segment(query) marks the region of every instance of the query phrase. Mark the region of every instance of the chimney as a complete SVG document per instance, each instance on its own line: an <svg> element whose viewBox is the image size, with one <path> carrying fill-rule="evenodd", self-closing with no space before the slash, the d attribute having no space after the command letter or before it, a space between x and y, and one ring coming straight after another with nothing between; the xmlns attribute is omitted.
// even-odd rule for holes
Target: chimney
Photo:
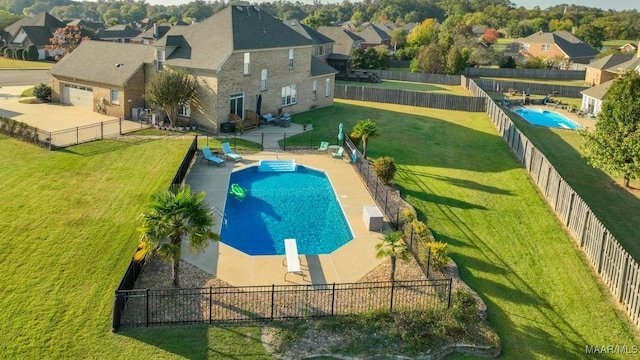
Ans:
<svg viewBox="0 0 640 360"><path fill-rule="evenodd" d="M154 23L153 26L153 37L154 39L158 39L158 27L157 23Z"/></svg>

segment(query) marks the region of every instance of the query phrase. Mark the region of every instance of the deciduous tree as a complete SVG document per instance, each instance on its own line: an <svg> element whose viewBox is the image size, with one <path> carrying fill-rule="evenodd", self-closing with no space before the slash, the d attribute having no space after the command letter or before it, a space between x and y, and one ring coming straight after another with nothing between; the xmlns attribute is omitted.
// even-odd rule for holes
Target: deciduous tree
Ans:
<svg viewBox="0 0 640 360"><path fill-rule="evenodd" d="M197 103L197 86L196 81L193 77L182 71L175 71L165 68L164 70L156 74L151 80L146 89L145 98L153 104L159 106L164 110L168 117L172 127L176 127L177 113L182 106L189 105L193 105Z"/></svg>
<svg viewBox="0 0 640 360"><path fill-rule="evenodd" d="M640 76L636 71L632 71L615 80L607 92L593 132L586 130L582 132L584 141L583 146L587 160L593 166L614 175L622 175L624 186L628 187L631 179L637 178L640 173Z"/></svg>
<svg viewBox="0 0 640 360"><path fill-rule="evenodd" d="M45 47L46 50L54 54L57 61L62 57L70 53L84 41L91 39L81 28L75 25L71 25L56 30L50 40L50 44Z"/></svg>

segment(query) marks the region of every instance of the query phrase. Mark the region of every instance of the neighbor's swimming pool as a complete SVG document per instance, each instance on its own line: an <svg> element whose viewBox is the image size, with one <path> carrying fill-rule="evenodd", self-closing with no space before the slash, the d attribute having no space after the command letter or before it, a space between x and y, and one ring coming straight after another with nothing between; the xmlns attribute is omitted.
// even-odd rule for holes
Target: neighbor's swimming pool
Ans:
<svg viewBox="0 0 640 360"><path fill-rule="evenodd" d="M557 112L538 109L531 109L528 108L524 109L517 109L514 111L528 122L534 125L564 129L581 129L582 127L578 124L565 117Z"/></svg>
<svg viewBox="0 0 640 360"><path fill-rule="evenodd" d="M231 173L230 184L238 184L247 191L246 197L240 198L228 193L225 209L227 223L221 232L221 241L226 244L250 255L278 255L285 254L284 239L295 237L299 254L328 254L353 239L353 234L344 215L332 186L325 173L298 165L295 172L259 172L257 165Z"/></svg>

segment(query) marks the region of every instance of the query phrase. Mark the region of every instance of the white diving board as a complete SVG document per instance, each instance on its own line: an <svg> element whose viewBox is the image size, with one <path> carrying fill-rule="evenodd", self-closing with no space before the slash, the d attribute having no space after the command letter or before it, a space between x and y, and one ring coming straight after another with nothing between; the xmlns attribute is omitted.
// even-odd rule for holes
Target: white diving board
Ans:
<svg viewBox="0 0 640 360"><path fill-rule="evenodd" d="M301 268L300 260L297 249L296 239L284 239L285 248L285 252L286 256L283 262L287 261L286 262L287 267L287 271L284 276L286 282L286 275L290 273L294 273L303 276L303 280L306 275L303 272Z"/></svg>

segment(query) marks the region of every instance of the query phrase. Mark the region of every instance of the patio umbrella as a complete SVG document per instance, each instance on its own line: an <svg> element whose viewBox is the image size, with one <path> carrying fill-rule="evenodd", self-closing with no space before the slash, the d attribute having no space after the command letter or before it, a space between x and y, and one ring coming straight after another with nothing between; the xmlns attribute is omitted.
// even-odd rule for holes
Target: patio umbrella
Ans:
<svg viewBox="0 0 640 360"><path fill-rule="evenodd" d="M339 125L339 132L337 138L340 141L342 141L344 136L343 133L343 125L341 122Z"/></svg>
<svg viewBox="0 0 640 360"><path fill-rule="evenodd" d="M257 98L256 112L258 116L261 116L261 110L262 96L260 93Z"/></svg>

